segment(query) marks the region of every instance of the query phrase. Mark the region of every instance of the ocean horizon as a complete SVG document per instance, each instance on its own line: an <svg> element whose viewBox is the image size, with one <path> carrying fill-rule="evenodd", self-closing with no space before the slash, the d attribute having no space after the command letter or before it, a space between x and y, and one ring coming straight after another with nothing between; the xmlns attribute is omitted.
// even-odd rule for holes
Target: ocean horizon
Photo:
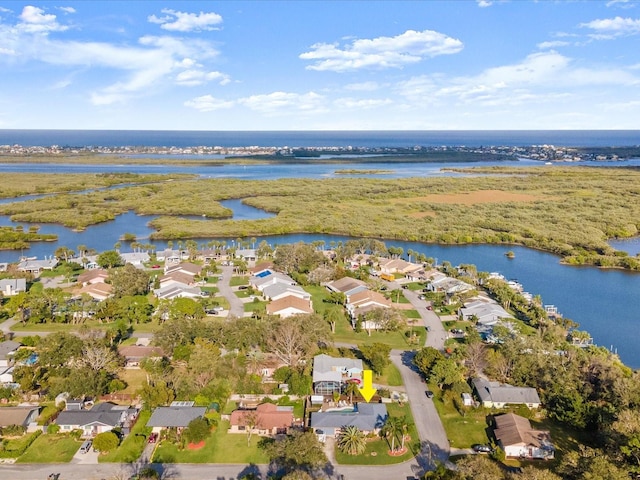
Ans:
<svg viewBox="0 0 640 480"><path fill-rule="evenodd" d="M49 147L55 145L62 147L193 147L197 146L244 147L254 146L263 147L351 147L373 148L378 147L399 148L448 146L452 147L511 146L551 145L565 147L623 147L640 146L640 130L406 130L375 130L331 131L327 130L295 131L230 131L154 130L109 130L1 129L0 134L0 145L19 145L27 147Z"/></svg>

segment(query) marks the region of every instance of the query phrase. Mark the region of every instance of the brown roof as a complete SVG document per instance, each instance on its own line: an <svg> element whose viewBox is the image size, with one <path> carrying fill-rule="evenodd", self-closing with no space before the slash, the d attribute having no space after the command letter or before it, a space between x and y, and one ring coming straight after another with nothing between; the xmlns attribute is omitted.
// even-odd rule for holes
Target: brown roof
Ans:
<svg viewBox="0 0 640 480"><path fill-rule="evenodd" d="M371 301L376 303L382 306L391 306L391 301L389 300L381 294L370 290L365 290L349 296L348 303L357 306L358 304L365 303Z"/></svg>
<svg viewBox="0 0 640 480"><path fill-rule="evenodd" d="M160 347L150 346L128 345L130 346L122 346L117 349L120 355L130 360L134 360L149 357L160 357L164 356L164 351Z"/></svg>
<svg viewBox="0 0 640 480"><path fill-rule="evenodd" d="M194 280L194 276L184 272L180 271L172 271L159 279L160 286L161 285L170 281L174 281L188 285L192 284Z"/></svg>
<svg viewBox="0 0 640 480"><path fill-rule="evenodd" d="M266 308L267 313L272 314L276 314L279 312L288 308L294 308L301 311L305 313L313 313L313 309L311 305L309 300L305 300L298 297L294 295L289 295L276 300L269 303Z"/></svg>
<svg viewBox="0 0 640 480"><path fill-rule="evenodd" d="M39 410L39 407L36 406L32 407L0 407L0 427L10 426L15 425L23 425L30 414L34 410Z"/></svg>
<svg viewBox="0 0 640 480"><path fill-rule="evenodd" d="M496 428L494 430L494 434L497 440L504 446L523 444L526 445L533 445L539 447L542 445L542 440L549 440L549 431L533 430L528 419L511 413L507 414L501 415L495 417Z"/></svg>
<svg viewBox="0 0 640 480"><path fill-rule="evenodd" d="M202 267L198 265L188 262L184 262L177 265L172 266L166 269L165 273L170 274L168 273L179 271L188 274L192 276L199 275L202 269Z"/></svg>
<svg viewBox="0 0 640 480"><path fill-rule="evenodd" d="M251 419L249 415L255 415L255 428L261 430L272 430L275 428L287 428L292 426L294 419L292 407L280 407L276 405L268 403L259 404L256 410L237 410L233 411L230 417L230 421L231 425L246 426Z"/></svg>
<svg viewBox="0 0 640 480"><path fill-rule="evenodd" d="M86 293L90 295L95 298L99 298L100 299L108 297L112 293L113 289L112 285L105 283L95 283L93 284L89 284L81 288L78 292L79 294Z"/></svg>
<svg viewBox="0 0 640 480"><path fill-rule="evenodd" d="M329 283L329 286L333 289L344 293L356 287L366 285L364 281L357 279L349 277L344 277Z"/></svg>
<svg viewBox="0 0 640 480"><path fill-rule="evenodd" d="M92 269L84 272L77 276L77 282L82 284L87 283L104 281L109 275L107 271L103 269Z"/></svg>

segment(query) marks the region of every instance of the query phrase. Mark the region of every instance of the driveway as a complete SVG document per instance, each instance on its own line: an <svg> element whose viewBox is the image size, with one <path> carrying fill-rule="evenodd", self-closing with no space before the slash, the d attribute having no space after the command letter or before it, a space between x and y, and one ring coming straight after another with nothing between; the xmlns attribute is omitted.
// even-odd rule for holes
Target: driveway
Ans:
<svg viewBox="0 0 640 480"><path fill-rule="evenodd" d="M230 304L229 312L229 316L233 316L239 318L244 316L244 304L235 294L229 284L233 274L233 266L222 266L222 275L221 275L217 285L219 290L220 295L224 296Z"/></svg>

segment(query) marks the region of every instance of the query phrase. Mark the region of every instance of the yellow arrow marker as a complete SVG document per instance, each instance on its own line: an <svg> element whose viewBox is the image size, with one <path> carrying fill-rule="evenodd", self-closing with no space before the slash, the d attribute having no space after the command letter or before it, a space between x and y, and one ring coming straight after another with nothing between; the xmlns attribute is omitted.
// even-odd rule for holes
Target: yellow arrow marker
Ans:
<svg viewBox="0 0 640 480"><path fill-rule="evenodd" d="M367 403L369 402L375 393L376 393L377 389L373 388L372 383L372 370L363 370L363 386L358 390L363 397Z"/></svg>

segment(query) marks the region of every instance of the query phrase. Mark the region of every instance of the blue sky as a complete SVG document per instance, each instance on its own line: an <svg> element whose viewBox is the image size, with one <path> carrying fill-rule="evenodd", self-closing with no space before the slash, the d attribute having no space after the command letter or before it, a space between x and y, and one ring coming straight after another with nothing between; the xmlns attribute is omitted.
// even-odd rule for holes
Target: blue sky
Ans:
<svg viewBox="0 0 640 480"><path fill-rule="evenodd" d="M633 0L589 1L464 0L452 1L205 1L148 1L0 2L0 128L223 130L337 130L594 129L640 129L640 2Z"/></svg>

